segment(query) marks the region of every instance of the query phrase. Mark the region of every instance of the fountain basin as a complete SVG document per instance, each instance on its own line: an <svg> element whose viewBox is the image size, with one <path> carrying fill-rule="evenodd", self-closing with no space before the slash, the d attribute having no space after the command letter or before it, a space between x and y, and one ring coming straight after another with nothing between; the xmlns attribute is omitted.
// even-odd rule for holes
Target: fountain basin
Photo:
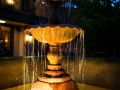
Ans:
<svg viewBox="0 0 120 90"><path fill-rule="evenodd" d="M80 27L77 27L73 25L67 24L59 24L57 25L37 25L29 27L26 31L27 34L32 34L33 37L40 42L47 43L49 43L51 45L63 43L69 42L75 38L77 34L78 35L82 31Z"/></svg>

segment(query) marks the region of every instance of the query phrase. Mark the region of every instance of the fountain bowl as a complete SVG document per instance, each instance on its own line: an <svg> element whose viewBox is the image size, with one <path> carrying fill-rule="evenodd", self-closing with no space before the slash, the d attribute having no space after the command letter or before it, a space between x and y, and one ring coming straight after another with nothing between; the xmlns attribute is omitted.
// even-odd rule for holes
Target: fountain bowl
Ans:
<svg viewBox="0 0 120 90"><path fill-rule="evenodd" d="M55 45L57 44L69 42L73 40L76 36L77 35L81 32L81 28L73 25L67 24L50 25L46 25L48 24L44 25L36 25L29 27L26 31L27 34L32 34L33 37L40 42L47 43L49 43L51 45Z"/></svg>

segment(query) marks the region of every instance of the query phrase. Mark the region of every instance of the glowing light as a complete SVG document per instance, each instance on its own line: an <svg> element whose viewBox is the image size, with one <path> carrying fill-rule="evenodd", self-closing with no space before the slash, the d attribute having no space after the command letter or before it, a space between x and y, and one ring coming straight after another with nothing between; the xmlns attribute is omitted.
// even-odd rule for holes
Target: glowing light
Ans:
<svg viewBox="0 0 120 90"><path fill-rule="evenodd" d="M32 42L32 39L33 37L29 35L29 42Z"/></svg>
<svg viewBox="0 0 120 90"><path fill-rule="evenodd" d="M2 20L0 20L0 23L6 23L6 21Z"/></svg>
<svg viewBox="0 0 120 90"><path fill-rule="evenodd" d="M34 38L30 35L25 35L25 41L28 42L32 42L32 38Z"/></svg>
<svg viewBox="0 0 120 90"><path fill-rule="evenodd" d="M74 8L77 8L76 4L75 6L74 4Z"/></svg>
<svg viewBox="0 0 120 90"><path fill-rule="evenodd" d="M7 0L6 2L11 5L14 5L14 0Z"/></svg>
<svg viewBox="0 0 120 90"><path fill-rule="evenodd" d="M42 4L45 4L43 1Z"/></svg>
<svg viewBox="0 0 120 90"><path fill-rule="evenodd" d="M5 42L8 43L8 38L5 38Z"/></svg>

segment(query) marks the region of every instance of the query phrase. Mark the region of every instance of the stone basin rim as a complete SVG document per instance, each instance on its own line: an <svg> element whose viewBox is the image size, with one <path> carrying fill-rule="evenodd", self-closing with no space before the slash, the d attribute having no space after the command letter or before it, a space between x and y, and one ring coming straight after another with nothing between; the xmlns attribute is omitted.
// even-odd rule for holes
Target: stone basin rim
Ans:
<svg viewBox="0 0 120 90"><path fill-rule="evenodd" d="M39 27L44 28L49 26L49 27L53 28L58 26L62 28L67 27L71 28L75 28L79 30L80 29L82 28L80 27L75 25L69 24L43 24L41 25L33 25L28 27L27 29L35 28Z"/></svg>

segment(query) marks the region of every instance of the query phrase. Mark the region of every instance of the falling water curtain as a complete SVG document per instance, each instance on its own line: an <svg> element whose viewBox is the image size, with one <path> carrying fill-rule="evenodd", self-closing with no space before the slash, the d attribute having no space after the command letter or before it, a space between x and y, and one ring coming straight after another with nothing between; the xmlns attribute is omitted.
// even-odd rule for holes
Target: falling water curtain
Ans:
<svg viewBox="0 0 120 90"><path fill-rule="evenodd" d="M4 40L3 34L1 26L1 23L0 25L0 40Z"/></svg>

